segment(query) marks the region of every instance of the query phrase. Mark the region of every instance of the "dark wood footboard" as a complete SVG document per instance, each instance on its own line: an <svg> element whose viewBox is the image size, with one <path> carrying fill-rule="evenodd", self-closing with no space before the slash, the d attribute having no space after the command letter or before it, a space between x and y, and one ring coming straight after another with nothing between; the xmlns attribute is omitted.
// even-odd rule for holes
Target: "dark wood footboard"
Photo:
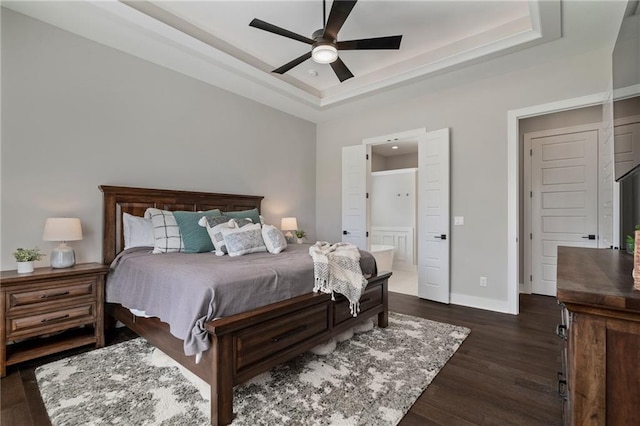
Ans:
<svg viewBox="0 0 640 426"><path fill-rule="evenodd" d="M338 294L333 302L330 295L311 293L255 309L251 311L212 321L206 325L212 341L211 349L205 352L200 363L195 364L195 357L184 356L183 341L170 335L168 325L155 318L138 318L119 305L107 304L107 312L211 385L211 425L227 425L233 420L233 387L257 375L285 362L363 321L377 315L378 327L388 326L388 280L391 274L387 273L369 279L369 283L360 300L361 311L357 317L351 317L348 299Z"/></svg>

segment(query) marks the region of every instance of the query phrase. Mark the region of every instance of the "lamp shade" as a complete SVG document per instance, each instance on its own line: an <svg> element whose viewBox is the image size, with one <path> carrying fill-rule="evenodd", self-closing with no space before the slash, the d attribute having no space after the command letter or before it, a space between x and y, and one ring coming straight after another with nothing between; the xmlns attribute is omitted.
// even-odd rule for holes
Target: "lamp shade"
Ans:
<svg viewBox="0 0 640 426"><path fill-rule="evenodd" d="M289 231L292 230L296 230L298 229L297 220L295 217L284 217L286 218L282 218L281 225L281 230Z"/></svg>
<svg viewBox="0 0 640 426"><path fill-rule="evenodd" d="M74 241L81 240L83 239L80 219L76 218L48 218L46 221L43 236L43 241Z"/></svg>

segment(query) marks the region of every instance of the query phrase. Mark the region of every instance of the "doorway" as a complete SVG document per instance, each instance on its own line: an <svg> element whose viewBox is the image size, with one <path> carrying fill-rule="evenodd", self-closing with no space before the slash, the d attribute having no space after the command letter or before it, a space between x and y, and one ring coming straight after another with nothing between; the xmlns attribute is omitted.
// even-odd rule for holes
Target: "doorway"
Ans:
<svg viewBox="0 0 640 426"><path fill-rule="evenodd" d="M518 315L519 309L519 293L526 290L527 281L521 281L523 266L521 244L523 237L520 233L523 227L522 213L523 213L521 192L522 178L521 174L523 169L520 160L523 149L520 134L521 120L542 115L574 110L580 108L602 105L611 108L611 94L605 92L544 104L513 110L507 111L507 131L508 135L507 152L507 202L508 206L507 233L507 312ZM611 211L609 219L615 220L617 212L615 198L610 201L600 199L600 205L606 202ZM599 234L604 235L607 231L607 223L601 220ZM611 138L604 134L601 140L602 143L611 143ZM616 191L607 191L613 199ZM608 178L606 176L601 176L600 182ZM615 228L611 238L615 238Z"/></svg>
<svg viewBox="0 0 640 426"><path fill-rule="evenodd" d="M449 258L450 254L449 215L450 184L449 171L449 128L428 132L423 128L363 140L363 145L343 147L342 196L343 201L342 210L343 241L352 241L361 248L369 249L371 242L369 237L370 227L370 194L371 147L398 141L414 139L418 141L417 215L416 237L417 243L418 297L449 304L450 297L450 270Z"/></svg>
<svg viewBox="0 0 640 426"><path fill-rule="evenodd" d="M371 175L370 208L371 225L370 238L370 250L376 258L379 270L392 270L393 274L389 282L389 291L418 296L418 276L416 264L416 240L418 145L417 139L410 138L371 146Z"/></svg>
<svg viewBox="0 0 640 426"><path fill-rule="evenodd" d="M521 196L524 200L524 234L528 236L524 241L524 276L528 278L527 292L551 296L556 294L557 246L598 247L598 153L600 122L581 126L532 132L524 134L524 167L524 190ZM582 119L588 120L590 108L585 111L572 111ZM601 118L601 109L596 108L595 118ZM527 129L527 122L522 126Z"/></svg>

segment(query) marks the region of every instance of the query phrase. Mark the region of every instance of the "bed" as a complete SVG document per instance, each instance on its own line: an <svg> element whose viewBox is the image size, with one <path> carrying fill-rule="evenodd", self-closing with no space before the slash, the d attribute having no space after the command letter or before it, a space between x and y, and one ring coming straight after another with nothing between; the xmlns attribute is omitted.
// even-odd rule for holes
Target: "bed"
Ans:
<svg viewBox="0 0 640 426"><path fill-rule="evenodd" d="M388 307L387 289L390 273L381 273L368 278L368 284L360 299L360 312L356 318L351 316L348 300L339 295L332 301L331 295L312 292L233 315L213 320L205 323L211 348L203 353L201 359L197 364L194 356L186 356L183 349L183 341L170 334L168 325L156 318L137 317L120 304L106 303L106 312L114 322L119 321L211 385L211 425L227 425L233 420L233 387L322 343L368 318L377 317L378 327L386 327L388 323ZM263 197L240 195L113 186L100 186L103 196L103 262L109 266L124 247L122 216L124 212L141 217L147 208L152 207L167 210L202 211L217 209L224 211L235 211L259 208Z"/></svg>

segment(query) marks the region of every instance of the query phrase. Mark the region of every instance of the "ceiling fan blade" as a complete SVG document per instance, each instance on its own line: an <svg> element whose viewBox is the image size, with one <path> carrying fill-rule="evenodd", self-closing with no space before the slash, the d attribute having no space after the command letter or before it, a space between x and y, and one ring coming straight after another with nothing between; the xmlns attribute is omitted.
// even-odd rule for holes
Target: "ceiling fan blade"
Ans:
<svg viewBox="0 0 640 426"><path fill-rule="evenodd" d="M337 40L337 35L343 25L357 2L357 0L334 0L331 9L324 31L323 38L333 40Z"/></svg>
<svg viewBox="0 0 640 426"><path fill-rule="evenodd" d="M306 43L311 45L315 43L315 41L311 39L306 37L274 25L258 19L254 19L250 22L249 26L257 28L278 35Z"/></svg>
<svg viewBox="0 0 640 426"><path fill-rule="evenodd" d="M380 37L374 38L354 40L336 42L337 50L376 50L395 49L399 49L402 38L401 34L396 36Z"/></svg>
<svg viewBox="0 0 640 426"><path fill-rule="evenodd" d="M280 74L283 74L298 65L310 58L311 58L311 52L309 52L305 54L276 69L272 71L272 72Z"/></svg>
<svg viewBox="0 0 640 426"><path fill-rule="evenodd" d="M344 82L344 81L353 77L354 76L341 59L338 57L335 61L330 64L336 75L339 78L340 82Z"/></svg>

